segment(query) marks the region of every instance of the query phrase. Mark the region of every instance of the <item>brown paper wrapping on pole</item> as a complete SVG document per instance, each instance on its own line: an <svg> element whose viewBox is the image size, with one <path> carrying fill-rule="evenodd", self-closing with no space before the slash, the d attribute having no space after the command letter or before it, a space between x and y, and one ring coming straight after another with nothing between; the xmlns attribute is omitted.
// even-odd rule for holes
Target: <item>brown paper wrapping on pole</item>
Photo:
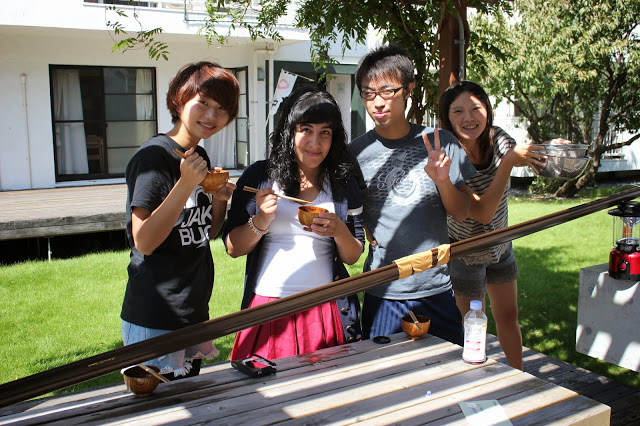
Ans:
<svg viewBox="0 0 640 426"><path fill-rule="evenodd" d="M398 268L399 272L399 278L405 278L415 273L419 273L437 266L448 263L450 256L450 244L444 244L427 251L423 252L401 258L394 261Z"/></svg>

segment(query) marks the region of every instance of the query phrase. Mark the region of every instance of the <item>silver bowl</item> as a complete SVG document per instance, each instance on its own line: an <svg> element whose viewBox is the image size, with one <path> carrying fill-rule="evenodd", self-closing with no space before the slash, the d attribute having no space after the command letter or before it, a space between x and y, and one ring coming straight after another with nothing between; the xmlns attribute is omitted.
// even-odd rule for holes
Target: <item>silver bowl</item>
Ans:
<svg viewBox="0 0 640 426"><path fill-rule="evenodd" d="M581 158L587 157L588 153L588 145L584 144L546 144L542 144L538 145L545 149L539 151L547 155L560 157Z"/></svg>
<svg viewBox="0 0 640 426"><path fill-rule="evenodd" d="M576 158L568 156L557 156L549 155L546 161L546 166L539 170L537 168L533 168L534 172L541 176L557 179L563 179L568 180L576 178L584 172L592 158L584 156Z"/></svg>

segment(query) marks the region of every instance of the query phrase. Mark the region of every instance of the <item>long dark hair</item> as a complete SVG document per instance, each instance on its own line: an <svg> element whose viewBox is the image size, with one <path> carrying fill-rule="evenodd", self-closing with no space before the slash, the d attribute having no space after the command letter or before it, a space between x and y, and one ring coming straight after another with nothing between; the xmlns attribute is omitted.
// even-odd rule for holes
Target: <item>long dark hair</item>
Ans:
<svg viewBox="0 0 640 426"><path fill-rule="evenodd" d="M493 110L488 95L480 85L470 81L463 80L454 83L447 88L440 97L439 106L439 118L440 126L444 129L450 131L455 134L449 116L449 110L452 103L464 92L469 92L481 101L487 111L487 120L485 128L481 135L479 136L478 141L481 151L485 153L491 148L491 140L493 133Z"/></svg>
<svg viewBox="0 0 640 426"><path fill-rule="evenodd" d="M310 87L303 87L295 91L283 101L281 114L275 129L270 137L270 153L267 167L269 178L280 185L288 196L297 196L300 192L299 169L294 148L294 137L298 125L305 124L329 123L332 130L332 142L327 156L321 164L316 184L318 188L322 188L325 180L329 180L334 200L340 201L343 197L343 190L342 185L357 169L355 161L347 149L346 143L347 137L340 110L335 100L329 93L318 88Z"/></svg>

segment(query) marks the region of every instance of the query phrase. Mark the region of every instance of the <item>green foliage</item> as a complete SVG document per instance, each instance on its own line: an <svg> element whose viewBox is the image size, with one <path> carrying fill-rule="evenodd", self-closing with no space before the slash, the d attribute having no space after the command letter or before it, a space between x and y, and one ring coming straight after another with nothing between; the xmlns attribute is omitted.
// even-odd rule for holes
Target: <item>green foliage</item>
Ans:
<svg viewBox="0 0 640 426"><path fill-rule="evenodd" d="M371 29L377 30L385 42L392 42L404 45L416 63L416 87L412 94L412 104L409 116L420 123L427 111L436 112L439 93L439 28L443 14L450 13L457 17L456 2L451 1L421 0L408 1L397 0L261 0L258 10L252 10L252 0L239 0L231 2L222 0L210 0L206 3L207 17L198 34L204 35L207 42L225 43L234 30L246 29L252 41L268 39L280 42L283 38L279 31L282 19L295 8L294 25L298 28L308 30L311 42L311 58L318 70L323 71L328 64L337 62L335 58L328 57L329 47L339 42L343 53L356 43L365 43ZM152 58L167 57L166 44L155 44L153 31L143 31L142 26L136 37L129 37L115 43L114 49L129 49L139 46L146 47ZM481 14L493 14L503 10L510 10L510 3L501 0L489 3L479 0L467 0L467 4ZM492 40L473 33L472 38L485 46L493 47ZM107 26L111 28L118 34L123 31L119 22L108 22ZM121 17L127 17L121 9L109 7Z"/></svg>
<svg viewBox="0 0 640 426"><path fill-rule="evenodd" d="M529 189L531 193L540 195L549 194L555 193L562 185L563 181L556 179L549 178L540 176L536 176L531 184L530 183Z"/></svg>
<svg viewBox="0 0 640 426"><path fill-rule="evenodd" d="M632 133L640 129L640 35L638 28L640 21L640 0L561 0L552 2L536 0L516 1L516 16L511 19L498 15L479 15L470 22L478 38L470 49L470 77L482 82L491 94L499 98L505 98L518 107L528 122L527 129L534 141L539 143L557 137L564 137L576 143L590 144L594 159L589 170L578 182L568 182L564 187L583 187L593 179L599 166L602 153L633 142L637 136L615 144L607 144L606 136L609 129L625 129ZM492 39L492 45L486 45L481 40Z"/></svg>
<svg viewBox="0 0 640 426"><path fill-rule="evenodd" d="M287 6L296 5L295 26L309 31L311 43L311 57L317 68L322 71L329 64L337 61L327 55L332 45L340 43L343 53L357 43L365 43L372 27L380 34L385 42L399 43L406 48L416 64L416 87L412 95L411 111L407 114L417 122L421 122L426 112L436 113L437 107L439 74L439 27L443 13L452 13L456 17L457 12L452 1L445 2L428 0L407 2L398 0L391 1L383 0L304 0L295 2L288 0L265 0L261 1L255 25L244 19L252 0L234 1L235 6L220 0L209 11L209 19L203 28L209 41L213 38L221 42L225 39L216 32L216 23L224 17L225 21L231 18L231 27L243 27L249 30L252 39L263 38L281 39L277 30L278 20L287 13ZM496 13L496 5L477 0L469 0L468 4L480 13ZM219 12L225 8L226 16ZM490 40L483 41L490 46Z"/></svg>
<svg viewBox="0 0 640 426"><path fill-rule="evenodd" d="M162 28L156 28L149 30L144 30L139 20L134 7L134 13L133 18L140 27L140 31L136 32L136 36L126 37L116 41L114 38L113 52L120 50L124 52L133 49L139 49L143 48L147 50L149 57L157 61L161 58L167 61L169 52L168 45L155 39L162 34ZM115 35L127 35L124 25L119 21L113 21L107 20L105 25L113 31ZM129 16L121 9L115 6L109 6L105 8L105 15L109 12L117 13L118 19L125 18Z"/></svg>

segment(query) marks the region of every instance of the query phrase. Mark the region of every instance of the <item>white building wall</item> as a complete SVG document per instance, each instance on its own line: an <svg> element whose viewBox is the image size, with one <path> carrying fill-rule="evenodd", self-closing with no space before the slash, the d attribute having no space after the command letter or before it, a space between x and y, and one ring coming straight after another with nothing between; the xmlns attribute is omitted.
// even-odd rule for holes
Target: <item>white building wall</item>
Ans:
<svg viewBox="0 0 640 426"><path fill-rule="evenodd" d="M106 19L119 19L114 16L105 18L105 5L85 4L82 0L31 0L16 2L3 2L0 18L0 130L5 137L0 141L0 190L14 190L113 182L108 180L56 183L50 94L49 65L125 66L130 67L154 67L156 71L157 111L158 132L166 132L173 126L165 104L165 99L168 82L183 64L200 60L212 60L230 68L247 67L249 83L249 115L250 163L265 158L267 145L266 106L273 91L273 61L310 62L309 41L306 32L285 25L280 30L286 41L278 45L269 40L252 42L241 32L236 32L225 45L208 46L203 36L195 35L201 23L186 23L181 10L136 8L140 20L147 28L162 27L165 32L157 38L168 44L170 53L167 61L150 59L144 49L121 52L111 52L114 42L106 29ZM330 53L343 63L355 64L367 48L362 46L342 55L339 47L334 47ZM262 81L257 80L257 67L265 68L265 61L269 61L269 78ZM333 85L329 90L340 94L349 78L342 75L340 87ZM121 18L131 32L138 29L125 19ZM132 17L133 8L121 6Z"/></svg>
<svg viewBox="0 0 640 426"><path fill-rule="evenodd" d="M156 68L158 127L159 132L167 131L173 126L164 102L169 81L181 66L189 62L207 60L219 62L227 67L240 67L252 64L253 48L248 45L241 47L207 47L203 39L186 39L175 38L169 42L171 53L168 61L150 60L144 50L111 53L112 41L105 33L80 30L75 31L32 29L27 31L0 32L0 86L2 90L0 101L0 131L7 136L0 141L0 189L5 190L54 187L55 179L49 72L49 65L143 66ZM257 102L264 102L264 89L251 87L252 98ZM23 101L22 73L26 76L26 107ZM249 66L250 79L255 79L256 67ZM252 134L251 141L256 143L260 137Z"/></svg>

